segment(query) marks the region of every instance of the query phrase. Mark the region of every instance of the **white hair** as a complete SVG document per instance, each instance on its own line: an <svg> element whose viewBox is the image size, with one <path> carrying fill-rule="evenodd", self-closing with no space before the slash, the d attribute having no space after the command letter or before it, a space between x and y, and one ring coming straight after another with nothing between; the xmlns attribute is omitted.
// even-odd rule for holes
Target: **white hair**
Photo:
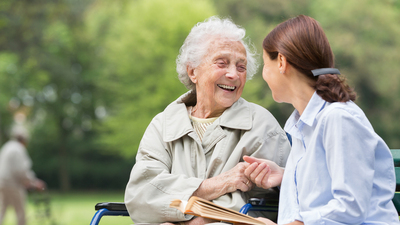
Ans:
<svg viewBox="0 0 400 225"><path fill-rule="evenodd" d="M217 38L226 38L230 40L241 42L245 48L247 60L247 80L250 80L257 71L258 65L257 59L255 58L256 52L254 47L250 43L246 43L245 38L245 29L242 28L235 24L228 18L223 19L213 16L204 21L196 24L191 30L180 49L180 53L176 60L178 76L179 80L190 90L194 90L195 86L188 76L187 67L194 68L200 65L204 57L209 50L208 46L211 40Z"/></svg>

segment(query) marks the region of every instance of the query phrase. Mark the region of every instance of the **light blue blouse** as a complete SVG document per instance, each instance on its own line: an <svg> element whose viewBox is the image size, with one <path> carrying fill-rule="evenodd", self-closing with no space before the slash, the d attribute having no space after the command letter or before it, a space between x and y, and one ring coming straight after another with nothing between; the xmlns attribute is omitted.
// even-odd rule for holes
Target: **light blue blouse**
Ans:
<svg viewBox="0 0 400 225"><path fill-rule="evenodd" d="M374 132L373 128L363 112L356 104L351 101L344 103L329 103L324 100L315 92L301 117L296 109L287 121L284 129L292 136L292 149L287 162L281 188L278 224L286 224L295 220L303 221L306 225L317 224L399 224L399 218L396 210L391 200L394 194L396 182L392 156L388 147L382 139Z"/></svg>

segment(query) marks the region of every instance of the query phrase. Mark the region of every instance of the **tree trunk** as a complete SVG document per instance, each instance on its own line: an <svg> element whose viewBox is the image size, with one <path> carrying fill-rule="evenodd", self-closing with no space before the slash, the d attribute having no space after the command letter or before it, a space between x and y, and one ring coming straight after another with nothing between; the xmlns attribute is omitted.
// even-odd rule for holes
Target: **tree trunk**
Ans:
<svg viewBox="0 0 400 225"><path fill-rule="evenodd" d="M59 176L60 188L62 192L66 192L70 190L71 188L69 172L69 163L68 150L66 145L67 141L66 140L67 136L67 132L61 126L60 129L60 133L61 133L60 137L59 148Z"/></svg>

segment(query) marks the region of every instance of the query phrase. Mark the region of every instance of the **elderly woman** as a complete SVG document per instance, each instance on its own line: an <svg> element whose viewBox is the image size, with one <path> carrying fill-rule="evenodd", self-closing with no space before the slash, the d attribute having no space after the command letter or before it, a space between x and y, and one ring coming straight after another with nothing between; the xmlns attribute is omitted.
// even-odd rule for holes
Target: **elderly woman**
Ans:
<svg viewBox="0 0 400 225"><path fill-rule="evenodd" d="M240 97L246 82L256 71L257 67L254 55L244 41L245 30L237 26L228 19L211 18L194 26L181 48L177 61L177 70L181 81L190 91L173 102L161 113L154 118L145 132L140 144L135 164L132 170L125 194L125 203L133 221L150 223L175 222L190 224L202 224L212 222L202 218L192 218L168 206L173 199L187 200L192 196L197 196L214 202L223 206L237 210L246 203L249 198L266 191L257 187L245 176L244 171L249 164L243 161L243 156L247 155L272 160L281 166L285 165L290 148L286 135L272 115L265 109Z"/></svg>

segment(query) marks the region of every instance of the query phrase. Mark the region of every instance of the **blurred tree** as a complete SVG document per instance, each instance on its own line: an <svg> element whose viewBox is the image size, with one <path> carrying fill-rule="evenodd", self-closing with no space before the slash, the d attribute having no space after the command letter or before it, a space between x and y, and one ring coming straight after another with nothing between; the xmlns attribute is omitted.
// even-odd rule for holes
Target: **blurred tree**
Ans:
<svg viewBox="0 0 400 225"><path fill-rule="evenodd" d="M88 13L86 18L87 30L94 42L91 44L97 49L95 57L99 64L97 69L99 78L97 83L104 93L112 97L112 104L107 106L105 111L108 116L98 128L103 134L99 141L110 150L121 152L128 157L136 154L139 142L146 128L153 117L179 96L187 91L177 78L176 65L175 60L179 52L180 47L193 25L216 13L212 5L207 1L194 1L186 0L168 1L160 0L114 1L100 0L95 3Z"/></svg>
<svg viewBox="0 0 400 225"><path fill-rule="evenodd" d="M11 112L19 108L20 104L19 99L15 98L16 94L14 90L18 89L17 87L20 73L17 68L17 66L19 59L18 55L6 50L2 52L0 49L0 113L0 146L7 140L7 135L5 131L8 129L13 121L12 114ZM0 46L2 46L1 42Z"/></svg>
<svg viewBox="0 0 400 225"><path fill-rule="evenodd" d="M60 188L65 191L69 190L71 186L70 174L71 170L70 155L77 154L74 150L84 143L90 142L93 135L92 126L96 123L95 108L100 105L96 86L92 85L95 75L90 68L91 50L87 40L83 35L82 16L85 9L91 1L21 1L3 0L0 5L2 11L0 19L0 60L0 70L2 90L4 94L0 99L1 103L9 103L8 109L12 114L23 109L29 118L30 125L34 131L30 147L38 155L45 150L49 154L40 159L31 154L37 165L48 163L54 167L47 167L46 174L58 169L58 177ZM6 112L3 104L1 104L2 118ZM93 151L93 143L92 145L82 151ZM58 154L58 158L52 157ZM37 171L40 174L40 167Z"/></svg>
<svg viewBox="0 0 400 225"><path fill-rule="evenodd" d="M336 64L343 74L347 76L350 82L355 88L359 96L357 103L364 111L378 134L383 137L387 144L392 148L400 148L400 128L399 123L396 123L400 114L400 38L400 24L396 21L400 21L400 14L399 1L386 0L382 1L364 0L362 5L357 1L351 1L341 0L328 2L319 0L314 0L310 7L311 15L320 22L322 26L325 30L336 57Z"/></svg>

